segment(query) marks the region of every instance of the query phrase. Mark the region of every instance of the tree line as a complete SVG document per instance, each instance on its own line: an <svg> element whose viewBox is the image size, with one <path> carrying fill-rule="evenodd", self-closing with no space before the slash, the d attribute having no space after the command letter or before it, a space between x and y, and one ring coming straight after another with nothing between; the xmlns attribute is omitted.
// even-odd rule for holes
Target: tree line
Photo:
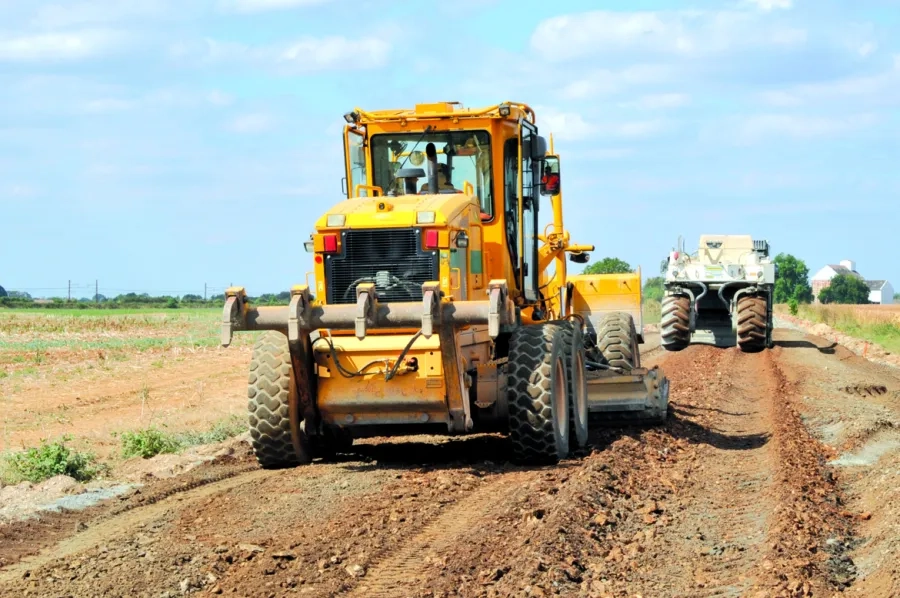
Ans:
<svg viewBox="0 0 900 598"><path fill-rule="evenodd" d="M145 293L127 293L109 297L99 294L89 298L71 299L55 297L44 300L36 300L28 292L14 291L4 291L0 296L0 307L15 308L42 308L97 309L158 308L174 309L183 308L223 307L225 300L224 294L217 294L205 299L200 294L186 294L181 296L163 295L156 296ZM290 293L286 291L275 294L268 293L248 298L252 303L258 305L288 305L290 301Z"/></svg>

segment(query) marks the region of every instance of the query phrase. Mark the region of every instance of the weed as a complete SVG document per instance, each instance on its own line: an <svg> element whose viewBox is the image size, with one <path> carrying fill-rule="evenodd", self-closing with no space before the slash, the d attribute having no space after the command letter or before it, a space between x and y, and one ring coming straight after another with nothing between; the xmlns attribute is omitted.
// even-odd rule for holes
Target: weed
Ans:
<svg viewBox="0 0 900 598"><path fill-rule="evenodd" d="M243 419L233 415L216 423L207 430L200 431L194 430L176 433L168 432L155 427L151 427L140 430L121 433L122 453L124 458L139 456L143 458L149 458L160 454L177 453L189 447L222 442L244 432L246 425Z"/></svg>
<svg viewBox="0 0 900 598"><path fill-rule="evenodd" d="M122 452L124 458L139 456L143 458L147 458L166 453L175 453L182 449L182 445L174 435L154 427L150 427L142 430L125 432L121 434Z"/></svg>
<svg viewBox="0 0 900 598"><path fill-rule="evenodd" d="M88 481L106 472L107 467L97 462L94 454L73 450L65 444L71 439L67 436L54 442L43 441L40 446L27 449L23 451L9 453L3 457L3 465L0 476L5 483L17 483L23 481L37 483L58 475L67 475L79 481Z"/></svg>
<svg viewBox="0 0 900 598"><path fill-rule="evenodd" d="M239 435L245 431L246 427L246 422L243 418L233 415L228 418L215 423L209 430L203 431L189 431L181 434L180 439L185 446L192 446L222 442L228 439Z"/></svg>

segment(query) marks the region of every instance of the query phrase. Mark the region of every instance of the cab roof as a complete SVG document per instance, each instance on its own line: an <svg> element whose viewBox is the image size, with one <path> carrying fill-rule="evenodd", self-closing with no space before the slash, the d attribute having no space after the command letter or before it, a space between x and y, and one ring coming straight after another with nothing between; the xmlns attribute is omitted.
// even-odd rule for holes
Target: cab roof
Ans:
<svg viewBox="0 0 900 598"><path fill-rule="evenodd" d="M516 119L523 116L531 122L535 123L535 114L532 108L525 104L510 101L491 106L478 108L464 108L460 102L449 101L443 102L418 104L413 108L379 110L375 111L368 111L358 108L344 115L345 120L352 124L364 124L395 121L406 121L444 119L490 118L505 119L509 118Z"/></svg>

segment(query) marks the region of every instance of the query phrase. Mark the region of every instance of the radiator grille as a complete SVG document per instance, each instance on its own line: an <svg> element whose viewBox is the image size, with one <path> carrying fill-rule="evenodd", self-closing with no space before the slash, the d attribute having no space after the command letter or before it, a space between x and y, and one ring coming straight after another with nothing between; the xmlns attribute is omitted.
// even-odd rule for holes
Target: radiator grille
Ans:
<svg viewBox="0 0 900 598"><path fill-rule="evenodd" d="M327 300L329 304L355 303L356 286L361 283L375 283L379 302L406 302L422 300L422 284L429 281L438 280L438 252L421 250L420 233L419 229L378 229L374 230L351 230L342 232L342 253L326 257Z"/></svg>

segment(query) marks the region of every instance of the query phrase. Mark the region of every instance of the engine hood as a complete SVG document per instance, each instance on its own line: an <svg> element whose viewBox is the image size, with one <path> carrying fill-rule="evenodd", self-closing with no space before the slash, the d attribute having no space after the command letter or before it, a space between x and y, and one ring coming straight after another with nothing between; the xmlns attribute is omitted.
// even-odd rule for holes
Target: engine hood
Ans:
<svg viewBox="0 0 900 598"><path fill-rule="evenodd" d="M434 212L434 222L422 223L428 226L445 226L455 220L468 208L479 211L479 204L475 198L461 193L454 194L420 195L409 195L390 197L353 198L336 204L317 220L315 226L317 230L330 229L378 228L417 226L417 213L424 212ZM337 215L344 215L343 224L329 226L328 218Z"/></svg>

